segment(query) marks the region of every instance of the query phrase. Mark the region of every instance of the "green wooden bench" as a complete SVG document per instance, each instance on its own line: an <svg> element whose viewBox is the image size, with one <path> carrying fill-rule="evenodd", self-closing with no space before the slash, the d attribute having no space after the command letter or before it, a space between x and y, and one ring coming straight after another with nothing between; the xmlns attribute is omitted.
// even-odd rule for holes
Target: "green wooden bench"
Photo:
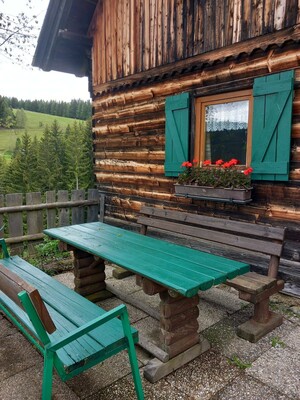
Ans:
<svg viewBox="0 0 300 400"><path fill-rule="evenodd" d="M144 398L134 344L138 342L138 332L130 327L126 305L121 305L107 312L17 256L10 257L4 240L0 239L3 255L0 265L0 308L6 315L35 346L42 354L44 358L44 366L42 390L42 400L51 399L53 366L63 381L70 379L91 367L123 350L128 350L129 357L137 396L140 400Z"/></svg>
<svg viewBox="0 0 300 400"><path fill-rule="evenodd" d="M227 279L226 283L239 291L239 297L254 304L254 317L238 327L238 335L248 341L255 342L282 323L282 316L270 311L269 306L269 297L284 288L284 282L277 277L280 259L284 244L285 228L254 224L173 210L143 206L140 211L138 222L141 226L141 234L147 234L148 228L154 228L159 232L178 234L187 239L199 240L199 248L209 253L225 255L229 258L235 251L236 259L241 261L250 260L260 255L263 259L268 259L268 276L253 272L249 272L231 279Z"/></svg>

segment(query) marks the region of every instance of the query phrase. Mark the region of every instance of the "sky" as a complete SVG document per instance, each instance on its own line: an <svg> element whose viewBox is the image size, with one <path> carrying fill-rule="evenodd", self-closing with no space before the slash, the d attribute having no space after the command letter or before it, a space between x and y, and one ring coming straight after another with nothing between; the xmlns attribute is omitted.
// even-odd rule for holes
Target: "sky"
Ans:
<svg viewBox="0 0 300 400"><path fill-rule="evenodd" d="M26 99L33 100L37 99L63 101L68 101L75 99L89 100L90 96L88 90L88 80L86 77L82 78L75 77L75 75L53 71L47 72L41 70L36 67L26 66L31 64L35 48L33 47L24 57L24 62L20 65L14 63L0 51L0 95L10 97L15 97L19 99ZM42 25L49 1L50 0L31 0L32 9L29 8L26 0L4 0L4 3L0 0L0 11L6 14L15 15L23 11L27 15L38 15L37 35L38 37L38 30ZM36 46L37 39L34 42Z"/></svg>

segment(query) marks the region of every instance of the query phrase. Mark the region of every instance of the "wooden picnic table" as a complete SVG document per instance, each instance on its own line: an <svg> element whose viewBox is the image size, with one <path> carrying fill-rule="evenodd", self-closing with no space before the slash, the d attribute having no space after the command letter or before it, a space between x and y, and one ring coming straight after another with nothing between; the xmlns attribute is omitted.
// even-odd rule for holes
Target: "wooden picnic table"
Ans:
<svg viewBox="0 0 300 400"><path fill-rule="evenodd" d="M162 351L154 354L164 363L163 371L157 372L157 365L150 370L148 379L154 381L170 372L169 368L174 370L175 359L185 352L185 362L195 357L208 348L207 344L199 343L198 323L197 318L199 314L198 308L199 298L198 294L199 290L203 291L249 271L249 265L244 263L178 245L100 222L95 222L44 230L45 234L68 245L68 249L74 251L74 265L75 283L77 282L78 291L82 293L80 281L87 282L97 290L105 290L104 260L116 264L137 275L137 281L142 287L145 293L152 294L159 293L161 301L160 308L161 347ZM166 365L172 361L170 368Z"/></svg>

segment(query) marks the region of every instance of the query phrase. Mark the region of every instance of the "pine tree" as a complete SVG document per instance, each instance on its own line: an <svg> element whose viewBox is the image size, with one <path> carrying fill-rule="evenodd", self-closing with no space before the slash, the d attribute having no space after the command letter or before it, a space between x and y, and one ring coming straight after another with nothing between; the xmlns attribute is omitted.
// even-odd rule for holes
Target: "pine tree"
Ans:
<svg viewBox="0 0 300 400"><path fill-rule="evenodd" d="M56 120L55 119L50 129L46 127L44 134L40 142L39 151L38 167L40 180L41 191L67 189L66 166L65 145L62 132Z"/></svg>
<svg viewBox="0 0 300 400"><path fill-rule="evenodd" d="M91 118L86 121L84 125L83 136L83 144L82 153L84 165L84 172L82 178L82 187L86 189L95 187L94 161L93 144L92 122Z"/></svg>
<svg viewBox="0 0 300 400"><path fill-rule="evenodd" d="M18 149L15 149L14 155L9 165L8 169L8 173L9 181L7 181L7 191L11 193L18 192L25 193L35 191L37 190L36 174L37 166L37 158L33 151L31 139L26 130L23 136L22 136L20 145L19 145Z"/></svg>
<svg viewBox="0 0 300 400"><path fill-rule="evenodd" d="M15 127L18 128L25 128L26 124L26 115L23 109L17 109L16 114L16 122Z"/></svg>
<svg viewBox="0 0 300 400"><path fill-rule="evenodd" d="M7 163L4 157L0 156L0 194L6 193L5 192L6 190L5 185L6 187L5 182L7 175Z"/></svg>

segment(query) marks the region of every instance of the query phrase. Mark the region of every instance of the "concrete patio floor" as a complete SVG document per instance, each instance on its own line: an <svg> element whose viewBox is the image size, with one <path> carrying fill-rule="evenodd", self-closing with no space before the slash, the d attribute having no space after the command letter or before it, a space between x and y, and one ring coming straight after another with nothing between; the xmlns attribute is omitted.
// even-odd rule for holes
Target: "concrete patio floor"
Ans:
<svg viewBox="0 0 300 400"><path fill-rule="evenodd" d="M300 399L300 299L280 294L272 297L272 309L284 315L284 323L254 345L236 336L236 327L250 317L252 306L238 299L237 293L234 289L221 285L200 294L200 333L211 342L211 349L156 383L152 384L143 378L143 385L146 399L177 400L185 399L192 400L236 400L240 399L255 400L267 400ZM42 357L14 326L0 314L0 400L34 400L40 398L42 377L43 361ZM127 355L124 351L65 383L55 376L53 387L53 399L70 400L76 399L95 400L130 400L136 398ZM146 296L136 284L133 276L118 281L112 277L112 266L107 266L107 288L119 293L122 299L115 297L99 302L102 308L108 309L125 302L128 306L131 322L139 331L141 336L156 337L159 327L155 317L158 312L159 300L158 296ZM137 351L141 375L145 366L153 357L137 345ZM66 273L56 276L58 280L73 288L73 273ZM143 302L146 306L147 312L141 311L137 306Z"/></svg>

